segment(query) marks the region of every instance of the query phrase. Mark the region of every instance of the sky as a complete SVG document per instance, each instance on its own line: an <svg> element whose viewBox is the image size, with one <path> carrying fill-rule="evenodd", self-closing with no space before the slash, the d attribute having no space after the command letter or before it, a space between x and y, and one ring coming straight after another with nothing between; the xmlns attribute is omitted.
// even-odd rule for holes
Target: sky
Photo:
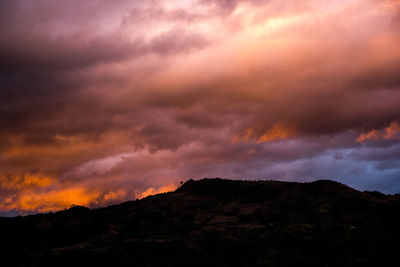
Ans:
<svg viewBox="0 0 400 267"><path fill-rule="evenodd" d="M331 179L361 190L375 190L392 194L400 192L400 0L171 0L115 1L97 0L0 0L0 216L45 212L68 208L73 204L100 207L175 189L181 181L206 177L254 180L314 181L320 179Z"/></svg>

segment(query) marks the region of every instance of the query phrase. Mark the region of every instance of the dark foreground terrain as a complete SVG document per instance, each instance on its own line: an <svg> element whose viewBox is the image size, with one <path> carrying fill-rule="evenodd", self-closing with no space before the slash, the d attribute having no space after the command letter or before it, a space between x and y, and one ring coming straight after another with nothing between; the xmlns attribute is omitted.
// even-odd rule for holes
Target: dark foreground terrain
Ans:
<svg viewBox="0 0 400 267"><path fill-rule="evenodd" d="M399 266L400 256L400 195L389 196L374 192L360 192L338 183L330 181L319 181L311 183L296 183L269 181L259 182L235 181L217 179L205 179L198 181L190 180L174 192L156 195L140 200L94 210L77 206L67 210L54 213L12 218L0 218L1 266L204 266Z"/></svg>

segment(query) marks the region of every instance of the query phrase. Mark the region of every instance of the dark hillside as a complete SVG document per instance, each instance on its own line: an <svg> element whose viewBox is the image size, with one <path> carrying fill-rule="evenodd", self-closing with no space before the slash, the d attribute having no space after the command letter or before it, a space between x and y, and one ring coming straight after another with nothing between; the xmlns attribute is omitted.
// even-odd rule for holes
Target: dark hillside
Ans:
<svg viewBox="0 0 400 267"><path fill-rule="evenodd" d="M60 212L12 218L0 218L1 249L3 262L7 262L7 266L160 266L369 266L385 266L395 259L400 248L400 196L390 196L375 192L360 192L338 183L324 180L311 183L297 183L270 181L237 181L218 179L204 179L197 181L190 180L174 192L156 195L144 199L93 210L78 206Z"/></svg>

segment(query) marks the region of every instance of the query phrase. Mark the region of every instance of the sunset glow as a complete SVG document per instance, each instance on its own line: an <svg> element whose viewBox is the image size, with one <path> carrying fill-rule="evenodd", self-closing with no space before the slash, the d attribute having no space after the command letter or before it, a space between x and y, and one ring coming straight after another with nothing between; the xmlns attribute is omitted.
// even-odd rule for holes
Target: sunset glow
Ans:
<svg viewBox="0 0 400 267"><path fill-rule="evenodd" d="M52 211L67 208L73 204L98 207L174 190L183 179L210 177L304 181L332 179L363 190L377 190L387 193L400 193L400 0L287 0L170 0L138 1L16 0L0 2L0 216Z"/></svg>

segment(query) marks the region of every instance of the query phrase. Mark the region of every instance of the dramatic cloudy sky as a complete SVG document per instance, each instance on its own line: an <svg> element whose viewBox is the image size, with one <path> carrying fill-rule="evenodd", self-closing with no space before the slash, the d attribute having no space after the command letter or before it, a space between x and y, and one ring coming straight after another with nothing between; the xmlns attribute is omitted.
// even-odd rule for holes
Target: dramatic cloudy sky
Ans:
<svg viewBox="0 0 400 267"><path fill-rule="evenodd" d="M306 181L331 178L361 190L377 190L387 193L400 193L400 0L150 0L136 1L118 0L2 0L0 4L0 215L50 211L78 204L89 206L102 206L174 189L182 179L212 177Z"/></svg>

